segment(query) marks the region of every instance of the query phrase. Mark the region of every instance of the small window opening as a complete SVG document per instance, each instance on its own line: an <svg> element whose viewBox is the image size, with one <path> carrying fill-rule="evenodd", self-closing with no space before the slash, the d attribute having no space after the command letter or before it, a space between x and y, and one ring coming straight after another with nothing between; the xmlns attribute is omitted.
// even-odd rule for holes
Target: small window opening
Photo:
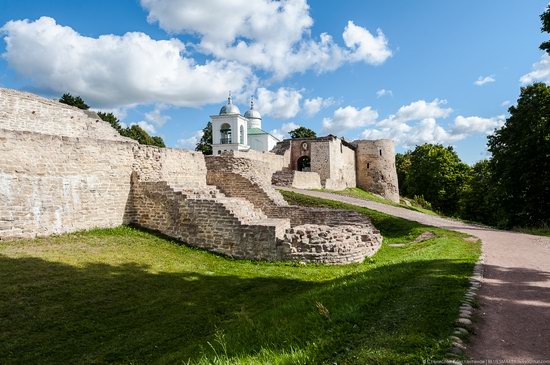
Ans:
<svg viewBox="0 0 550 365"><path fill-rule="evenodd" d="M381 157L382 155L382 151L380 148L379 153Z"/></svg>
<svg viewBox="0 0 550 365"><path fill-rule="evenodd" d="M370 167L370 163L367 163L367 169L371 168Z"/></svg>

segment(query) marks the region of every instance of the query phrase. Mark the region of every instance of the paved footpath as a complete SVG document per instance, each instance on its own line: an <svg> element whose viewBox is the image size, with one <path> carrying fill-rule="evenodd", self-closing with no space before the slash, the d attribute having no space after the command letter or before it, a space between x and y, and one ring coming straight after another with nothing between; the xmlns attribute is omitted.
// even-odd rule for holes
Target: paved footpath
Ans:
<svg viewBox="0 0 550 365"><path fill-rule="evenodd" d="M550 238L493 229L469 224L421 213L407 209L340 195L322 192L293 189L284 189L307 195L339 201L364 207L424 224L462 232L478 237L482 240L485 254L484 276L479 294L480 307L477 313L479 318L475 329L476 335L471 338L466 354L473 360L504 360L508 363L518 364L539 363L550 364Z"/></svg>

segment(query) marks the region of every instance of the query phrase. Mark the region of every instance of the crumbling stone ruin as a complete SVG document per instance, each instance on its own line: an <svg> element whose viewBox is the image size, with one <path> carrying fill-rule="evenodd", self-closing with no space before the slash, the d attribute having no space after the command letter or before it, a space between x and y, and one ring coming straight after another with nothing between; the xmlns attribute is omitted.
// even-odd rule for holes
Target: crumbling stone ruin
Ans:
<svg viewBox="0 0 550 365"><path fill-rule="evenodd" d="M0 239L43 236L99 227L112 227L124 224L134 224L166 234L190 245L237 258L275 260L297 260L306 262L339 264L363 261L365 257L374 254L381 245L382 237L367 217L351 211L290 206L271 185L273 174L285 168L285 156L254 151L229 153L207 157L197 152L140 145L130 139L120 136L110 125L91 113L30 94L7 89L0 89Z"/></svg>

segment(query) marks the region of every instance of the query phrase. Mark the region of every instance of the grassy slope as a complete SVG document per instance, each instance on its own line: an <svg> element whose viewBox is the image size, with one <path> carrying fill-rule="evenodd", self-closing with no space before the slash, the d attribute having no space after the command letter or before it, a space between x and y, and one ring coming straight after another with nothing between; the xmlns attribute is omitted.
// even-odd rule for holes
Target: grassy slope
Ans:
<svg viewBox="0 0 550 365"><path fill-rule="evenodd" d="M366 200L369 200L385 204L399 207L431 215L438 216L438 214L434 211L417 206L409 206L405 204L399 204L375 194L366 191L359 188L348 188L348 189L337 191L322 189L318 191L324 191L336 194L343 195Z"/></svg>
<svg viewBox="0 0 550 365"><path fill-rule="evenodd" d="M479 255L479 244L464 241L460 234L433 228L356 207L360 212L369 213L385 237L384 246L374 257L361 264L344 266L300 265L280 263L261 263L232 260L182 246L150 234L125 227L72 234L42 239L0 242L0 363L230 363L311 364L324 363L355 364L419 363L424 359L441 359L449 345L447 337L450 333L474 263ZM341 207L345 205L289 193L284 195L290 200L308 205L328 205ZM426 229L437 233L440 237L421 243L408 243ZM388 247L387 243L407 243L405 247Z"/></svg>

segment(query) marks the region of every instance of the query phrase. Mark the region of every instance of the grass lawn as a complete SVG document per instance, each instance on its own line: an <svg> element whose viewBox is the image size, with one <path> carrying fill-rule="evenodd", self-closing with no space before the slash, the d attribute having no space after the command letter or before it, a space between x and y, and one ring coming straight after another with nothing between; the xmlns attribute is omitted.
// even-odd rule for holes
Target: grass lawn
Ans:
<svg viewBox="0 0 550 365"><path fill-rule="evenodd" d="M340 191L321 189L318 191L324 191L336 194L348 196L360 199L369 200L385 204L403 208L419 212L436 216L439 216L439 214L431 210L420 207L421 206L413 205L399 204L375 194L366 191L360 188L348 188ZM407 199L411 204L415 204L411 199Z"/></svg>
<svg viewBox="0 0 550 365"><path fill-rule="evenodd" d="M426 359L443 359L450 343L448 339L475 262L479 254L479 244L465 241L463 235L422 225L360 208L354 209L370 215L385 237L383 248L365 263L346 266L303 265L232 260L186 247L148 233L127 227L91 231L40 239L0 242L0 363L43 364L109 363L140 364L159 363L196 364L357 364L420 363ZM286 199L309 205L345 205L285 192ZM439 237L420 243L411 243L414 238L428 229ZM389 243L404 243L405 247L389 247Z"/></svg>

